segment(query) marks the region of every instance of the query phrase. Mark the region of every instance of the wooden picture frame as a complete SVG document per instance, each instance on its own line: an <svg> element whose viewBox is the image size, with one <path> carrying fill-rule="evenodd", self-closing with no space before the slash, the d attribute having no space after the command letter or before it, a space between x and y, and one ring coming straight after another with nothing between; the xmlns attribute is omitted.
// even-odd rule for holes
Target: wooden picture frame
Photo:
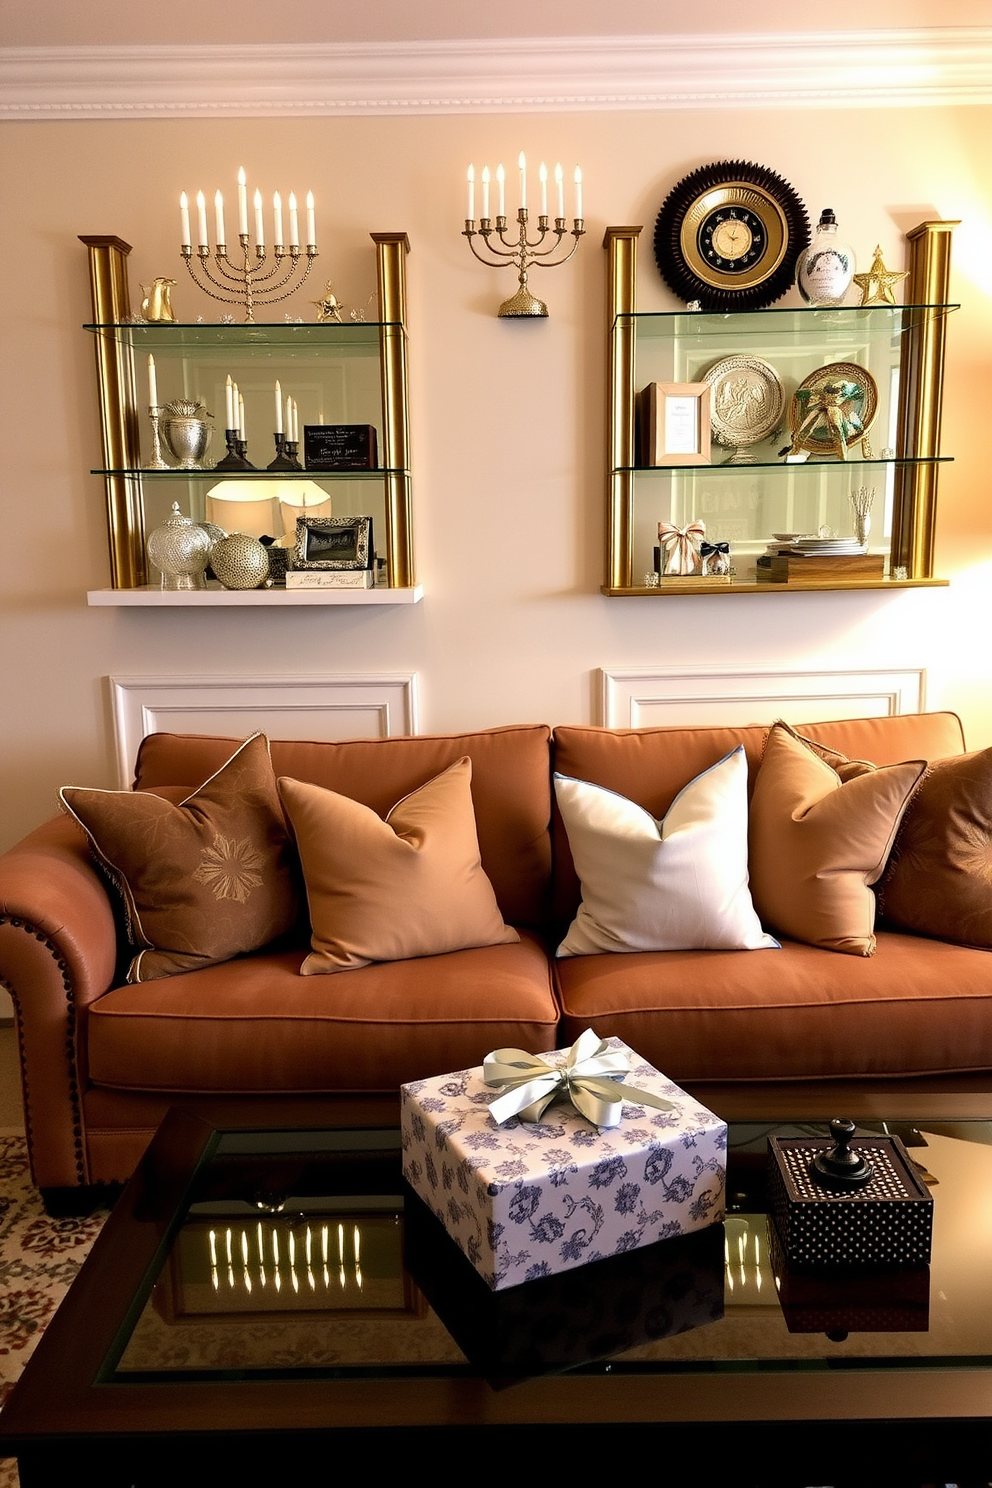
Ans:
<svg viewBox="0 0 992 1488"><path fill-rule="evenodd" d="M705 382L690 383L656 382L648 385L639 396L641 454L640 463L647 467L709 465L711 461L710 386Z"/></svg>

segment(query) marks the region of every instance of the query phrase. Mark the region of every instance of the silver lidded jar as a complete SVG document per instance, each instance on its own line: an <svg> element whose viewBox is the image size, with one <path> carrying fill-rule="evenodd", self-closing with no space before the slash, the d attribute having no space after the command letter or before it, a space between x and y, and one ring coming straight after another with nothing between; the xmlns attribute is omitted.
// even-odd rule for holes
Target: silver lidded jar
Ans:
<svg viewBox="0 0 992 1488"><path fill-rule="evenodd" d="M149 560L161 573L161 588L169 590L196 590L206 588L204 573L211 550L211 539L200 525L181 513L177 502L173 502L171 515L149 534L146 545Z"/></svg>

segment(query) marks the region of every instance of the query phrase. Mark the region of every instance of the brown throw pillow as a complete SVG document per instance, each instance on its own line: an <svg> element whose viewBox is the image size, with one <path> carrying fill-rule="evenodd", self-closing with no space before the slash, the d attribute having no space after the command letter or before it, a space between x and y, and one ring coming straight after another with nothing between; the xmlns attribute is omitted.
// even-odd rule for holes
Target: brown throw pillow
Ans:
<svg viewBox="0 0 992 1488"><path fill-rule="evenodd" d="M369 807L322 787L280 776L277 786L297 840L310 907L313 951L302 964L302 975L330 973L386 961L441 954L479 946L517 942L518 934L503 922L490 881L482 868L471 791L471 760L466 756L392 807L384 821Z"/></svg>
<svg viewBox="0 0 992 1488"><path fill-rule="evenodd" d="M257 734L248 739L216 773L178 805L151 793L63 787L60 801L87 833L94 853L123 895L133 945L140 948L129 968L128 981L140 982L209 965L258 948L288 932L295 924L299 900L296 858L280 804L265 735Z"/></svg>
<svg viewBox="0 0 992 1488"><path fill-rule="evenodd" d="M908 801L926 766L922 760L886 766L842 782L836 771L784 723L776 723L769 732L750 807L749 868L753 901L762 923L793 939L832 950L868 957L874 950L875 899L869 886L881 876Z"/></svg>
<svg viewBox="0 0 992 1488"><path fill-rule="evenodd" d="M907 930L964 945L992 949L992 748L933 762L907 809L888 865L879 886L879 909L886 919Z"/></svg>

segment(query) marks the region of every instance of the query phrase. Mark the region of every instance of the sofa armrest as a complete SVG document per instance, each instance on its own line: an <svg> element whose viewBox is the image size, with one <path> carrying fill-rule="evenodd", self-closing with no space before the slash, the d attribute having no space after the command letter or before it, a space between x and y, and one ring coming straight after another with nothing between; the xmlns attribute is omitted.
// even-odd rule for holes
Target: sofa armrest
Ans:
<svg viewBox="0 0 992 1488"><path fill-rule="evenodd" d="M74 822L61 816L44 825L0 857L0 981L14 1002L33 1177L41 1187L66 1186L88 1182L81 1132L82 1044L78 1012L113 986L117 954L117 931L113 908L104 883L90 859L86 839Z"/></svg>

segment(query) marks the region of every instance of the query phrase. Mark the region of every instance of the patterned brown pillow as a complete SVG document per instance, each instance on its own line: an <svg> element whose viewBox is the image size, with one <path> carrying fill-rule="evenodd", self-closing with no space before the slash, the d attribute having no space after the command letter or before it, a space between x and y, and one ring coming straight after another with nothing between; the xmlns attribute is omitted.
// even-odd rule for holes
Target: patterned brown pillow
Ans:
<svg viewBox="0 0 992 1488"><path fill-rule="evenodd" d="M139 948L128 969L128 981L140 982L202 967L257 949L294 928L299 902L297 858L279 800L265 735L251 736L217 772L178 805L151 793L63 787L59 799L88 835L93 852L123 896L133 944Z"/></svg>
<svg viewBox="0 0 992 1488"><path fill-rule="evenodd" d="M909 805L878 891L879 909L887 920L903 929L968 946L992 949L992 748L933 762Z"/></svg>

